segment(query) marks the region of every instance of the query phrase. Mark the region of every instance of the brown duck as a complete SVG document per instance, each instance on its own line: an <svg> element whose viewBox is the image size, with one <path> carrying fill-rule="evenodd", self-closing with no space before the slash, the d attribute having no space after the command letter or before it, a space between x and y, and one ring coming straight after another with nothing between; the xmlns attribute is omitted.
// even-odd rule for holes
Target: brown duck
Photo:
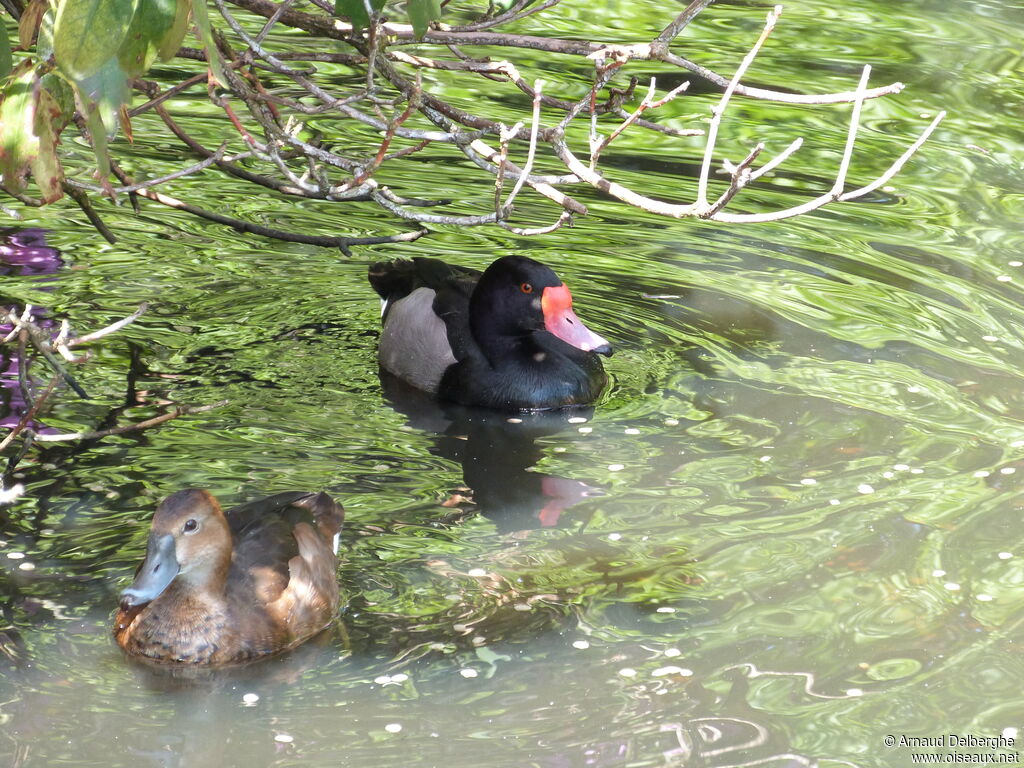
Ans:
<svg viewBox="0 0 1024 768"><path fill-rule="evenodd" d="M338 614L337 543L344 516L343 508L324 493L291 492L274 495L223 512L214 497L205 490L186 490L172 494L160 504L154 517L146 554L131 586L123 592L114 627L114 639L127 654L148 660L183 665L214 665L246 662L295 647L329 626Z"/></svg>

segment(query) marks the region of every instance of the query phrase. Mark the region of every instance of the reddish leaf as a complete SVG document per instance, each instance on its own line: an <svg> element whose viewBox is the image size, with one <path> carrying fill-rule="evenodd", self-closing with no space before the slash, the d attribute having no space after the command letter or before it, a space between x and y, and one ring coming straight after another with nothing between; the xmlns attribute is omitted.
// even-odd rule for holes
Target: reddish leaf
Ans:
<svg viewBox="0 0 1024 768"><path fill-rule="evenodd" d="M3 91L3 100L0 104L0 167L5 185L13 191L25 190L27 176L31 173L40 189L40 196L44 202L52 202L62 197L63 172L56 151L60 131L64 124L63 111L48 90L39 86L32 62L27 59L18 66Z"/></svg>

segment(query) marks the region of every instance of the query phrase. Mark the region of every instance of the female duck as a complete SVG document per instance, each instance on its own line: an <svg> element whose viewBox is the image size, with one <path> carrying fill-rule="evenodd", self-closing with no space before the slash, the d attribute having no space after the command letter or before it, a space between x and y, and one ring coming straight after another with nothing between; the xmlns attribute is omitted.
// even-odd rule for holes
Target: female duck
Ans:
<svg viewBox="0 0 1024 768"><path fill-rule="evenodd" d="M468 405L510 409L541 409L593 402L604 388L606 377L598 355L611 355L611 344L588 329L573 312L571 293L550 268L524 256L507 256L492 263L483 273L424 258L375 264L370 268L369 281L383 301L379 362L385 370L417 388L437 395L441 399Z"/></svg>
<svg viewBox="0 0 1024 768"><path fill-rule="evenodd" d="M211 494L202 490L184 490L167 497L156 510L145 556L132 585L123 592L114 628L115 640L127 654L158 662L217 665L244 662L295 647L327 627L337 615L338 591L336 572L337 539L343 521L344 509L324 493L295 492L278 494L224 512Z"/></svg>

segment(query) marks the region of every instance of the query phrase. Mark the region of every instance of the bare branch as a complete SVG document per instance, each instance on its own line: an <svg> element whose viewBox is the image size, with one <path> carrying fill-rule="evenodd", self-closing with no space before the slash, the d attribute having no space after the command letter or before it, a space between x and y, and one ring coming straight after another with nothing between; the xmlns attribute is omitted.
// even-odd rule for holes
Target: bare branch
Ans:
<svg viewBox="0 0 1024 768"><path fill-rule="evenodd" d="M72 347L78 346L89 343L105 337L123 328L132 323L144 314L149 309L149 303L147 302L142 304L131 314L99 330L77 337L63 341L60 337L55 341L55 345L59 347L63 346ZM62 328L62 336L67 336L63 332Z"/></svg>
<svg viewBox="0 0 1024 768"><path fill-rule="evenodd" d="M139 189L138 194L167 206L231 227L237 231L250 233L281 240L327 247L347 248L356 245L366 245L413 241L426 234L425 230L375 237L355 237L308 235L269 228L250 222L214 213L149 189Z"/></svg>
<svg viewBox="0 0 1024 768"><path fill-rule="evenodd" d="M502 220L498 220L497 224L504 229L520 236L534 236L548 234L555 231L563 226L572 224L573 214L569 211L562 211L558 219L553 224L546 227L534 228L518 228L513 226Z"/></svg>
<svg viewBox="0 0 1024 768"><path fill-rule="evenodd" d="M742 61L716 107L712 111L713 116L708 129L704 155L699 177L697 195L697 207L702 208L707 207L707 189L711 162L717 139L717 135L722 116L736 87L751 64L765 41L773 29L782 11L782 6L776 5L773 10L769 12L765 25L757 41Z"/></svg>
<svg viewBox="0 0 1024 768"><path fill-rule="evenodd" d="M119 241L102 220L93 207L87 196L78 188L73 180L65 179L61 184L63 191L73 199L96 229L109 243L115 244ZM96 191L104 191L99 187L95 187Z"/></svg>
<svg viewBox="0 0 1024 768"><path fill-rule="evenodd" d="M224 147L223 145L207 159L183 169L154 179L136 183L126 186L113 188L113 192L117 194L135 192L162 184L169 181L195 174L219 162L223 159L225 163L230 163L253 156L255 152L249 151L236 154L227 158L223 157ZM81 189L86 189L97 192L104 192L103 188L99 186L71 180L70 185Z"/></svg>
<svg viewBox="0 0 1024 768"><path fill-rule="evenodd" d="M656 81L652 77L648 92L634 112L627 115L624 122L592 149L590 165L592 169L596 164L602 151L624 131L636 122L647 109L655 109L669 102L688 89L690 82L686 81L657 101L653 101Z"/></svg>
<svg viewBox="0 0 1024 768"><path fill-rule="evenodd" d="M905 164L920 148L928 139L946 115L946 111L940 111L930 124L914 143L910 145L904 153L880 176L869 184L841 195L837 199L841 202L866 195L890 181L902 168Z"/></svg>
<svg viewBox="0 0 1024 768"><path fill-rule="evenodd" d="M529 176L532 169L536 153L538 132L540 125L540 115L541 93L544 84L544 80L536 80L534 86L535 97L534 97L529 149L526 162L510 194L505 203L505 208L510 209L515 198L519 193Z"/></svg>
<svg viewBox="0 0 1024 768"><path fill-rule="evenodd" d="M803 141L802 137L798 137L782 152L763 166L751 174L750 179L752 181L773 170L777 167L802 146Z"/></svg>

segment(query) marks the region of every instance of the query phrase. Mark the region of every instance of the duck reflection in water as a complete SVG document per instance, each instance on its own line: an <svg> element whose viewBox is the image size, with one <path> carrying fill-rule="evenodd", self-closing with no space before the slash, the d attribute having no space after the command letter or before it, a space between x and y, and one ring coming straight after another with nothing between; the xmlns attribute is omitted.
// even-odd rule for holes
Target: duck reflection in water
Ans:
<svg viewBox="0 0 1024 768"><path fill-rule="evenodd" d="M575 428L578 419L591 419L593 408L583 407L512 413L441 402L381 369L381 383L386 399L395 410L405 415L413 428L437 435L433 454L462 464L464 484L472 491L472 501L481 512L495 523L499 531L508 532L559 525L565 511L588 498L604 495L600 488L578 480L531 471L545 454L537 440Z"/></svg>

